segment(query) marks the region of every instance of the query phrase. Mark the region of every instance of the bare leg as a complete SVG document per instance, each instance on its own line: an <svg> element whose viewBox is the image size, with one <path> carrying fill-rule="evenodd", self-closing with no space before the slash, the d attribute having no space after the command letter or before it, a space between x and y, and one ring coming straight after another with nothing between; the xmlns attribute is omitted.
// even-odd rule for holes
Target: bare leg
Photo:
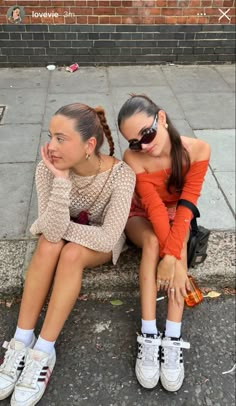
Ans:
<svg viewBox="0 0 236 406"><path fill-rule="evenodd" d="M111 253L101 253L94 251L75 243L67 243L64 247L61 253L57 268L51 297L43 326L40 335L43 339L50 341L56 341L57 338L78 297L81 287L83 269L86 267L94 267L105 263L111 260Z"/></svg>
<svg viewBox="0 0 236 406"><path fill-rule="evenodd" d="M182 295L181 299L181 303L179 305L174 298L174 300L169 300L168 303L168 308L167 319L171 321L177 322L181 322L184 308L184 298ZM188 233L184 242L183 247L181 253L181 260L179 260L184 268L186 269L186 274L187 272L187 244L189 237L189 233Z"/></svg>
<svg viewBox="0 0 236 406"><path fill-rule="evenodd" d="M150 222L144 218L136 216L129 219L126 228L126 233L128 237L133 243L139 247L142 247L142 256L140 264L139 275L140 294L141 302L141 315L143 320L154 320L156 317L156 298L157 292L156 279L157 265L159 258L159 247L158 242Z"/></svg>
<svg viewBox="0 0 236 406"><path fill-rule="evenodd" d="M34 328L50 288L60 253L65 243L63 240L58 243L52 243L48 241L42 236L39 239L37 247L34 253L27 272L23 295L20 310L18 321L18 327L25 329L32 329Z"/></svg>

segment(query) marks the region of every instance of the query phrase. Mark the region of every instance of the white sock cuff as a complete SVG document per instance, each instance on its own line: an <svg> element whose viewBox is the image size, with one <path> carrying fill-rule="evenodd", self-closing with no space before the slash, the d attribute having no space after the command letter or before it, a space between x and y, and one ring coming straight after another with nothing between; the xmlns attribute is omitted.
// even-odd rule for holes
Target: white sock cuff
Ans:
<svg viewBox="0 0 236 406"><path fill-rule="evenodd" d="M180 322L175 322L168 320L166 320L166 324L165 335L168 337L172 337L179 338L181 334L181 327L182 323Z"/></svg>
<svg viewBox="0 0 236 406"><path fill-rule="evenodd" d="M156 319L152 320L143 320L142 318L141 323L142 323L141 328L141 332L144 334L158 334L158 331L156 325Z"/></svg>

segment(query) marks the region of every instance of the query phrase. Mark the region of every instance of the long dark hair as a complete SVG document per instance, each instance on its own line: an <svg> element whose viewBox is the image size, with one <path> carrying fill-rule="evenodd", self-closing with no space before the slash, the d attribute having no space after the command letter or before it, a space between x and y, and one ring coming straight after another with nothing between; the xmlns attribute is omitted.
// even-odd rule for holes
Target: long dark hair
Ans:
<svg viewBox="0 0 236 406"><path fill-rule="evenodd" d="M190 165L190 159L188 151L186 150L181 141L180 135L176 128L173 125L168 115L166 113L166 123L169 125L167 130L169 134L171 145L171 173L167 183L167 189L169 193L174 191L179 192L182 190L185 176L189 169ZM145 95L141 95L131 94L131 97L124 103L119 112L118 117L118 125L119 130L123 121L128 118L135 114L142 112L146 113L147 116L155 116L162 109L153 102L150 98ZM183 175L183 162L184 164L184 168L185 170Z"/></svg>
<svg viewBox="0 0 236 406"><path fill-rule="evenodd" d="M104 142L104 133L108 141L111 157L114 153L114 144L110 129L107 123L104 109L101 107L92 108L84 104L80 103L74 103L62 107L58 110L56 112L54 115L62 115L75 121L75 130L80 133L81 138L85 143L92 136L96 138L97 142L95 150L95 154L98 154L103 143Z"/></svg>

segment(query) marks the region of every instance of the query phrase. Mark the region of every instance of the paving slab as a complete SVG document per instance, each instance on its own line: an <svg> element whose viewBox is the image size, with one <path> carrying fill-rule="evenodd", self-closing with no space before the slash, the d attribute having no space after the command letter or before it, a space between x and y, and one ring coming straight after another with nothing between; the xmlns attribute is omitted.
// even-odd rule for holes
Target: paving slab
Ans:
<svg viewBox="0 0 236 406"><path fill-rule="evenodd" d="M205 299L201 304L194 308L185 308L182 330L184 339L190 342L190 350L184 350L185 372L185 381L179 392L169 393L162 389L160 382L154 390L146 390L139 385L135 376L134 370L136 351L136 332L140 331L140 307L138 298L128 299L124 297L122 306L112 306L109 300L104 301L78 300L56 344L57 362L48 386L39 406L170 406L184 406L188 405L207 406L235 406L235 373L222 374L231 369L235 362L235 301L233 297L223 295L216 299ZM0 341L9 340L14 333L19 309L19 305L14 305L8 309L0 305ZM166 307L166 301L158 302L157 311L157 327L162 331L165 323ZM45 314L43 309L36 330L37 335L40 330ZM1 401L1 406L9 406L9 399ZM5 350L1 349L1 356Z"/></svg>
<svg viewBox="0 0 236 406"><path fill-rule="evenodd" d="M27 224L28 214L33 184L35 169L35 164L31 163L15 163L11 164L0 164L0 210L1 214L0 219L0 239L20 239L23 235L24 237Z"/></svg>
<svg viewBox="0 0 236 406"><path fill-rule="evenodd" d="M235 128L235 97L233 93L219 93L215 94L205 93L199 93L195 94L187 93L180 93L176 96L185 113L185 116L189 123L192 129L224 129Z"/></svg>
<svg viewBox="0 0 236 406"><path fill-rule="evenodd" d="M37 95L30 89L0 89L0 95L1 105L6 105L7 109L4 115L4 124L26 124L41 123L43 118L45 106L46 96L46 89L37 89Z"/></svg>
<svg viewBox="0 0 236 406"><path fill-rule="evenodd" d="M73 73L68 72L64 69L56 70L51 72L51 76L49 88L49 93L76 93L79 100L81 93L108 93L109 91L107 77L107 69L102 67L101 68L89 67L86 68L81 68Z"/></svg>
<svg viewBox="0 0 236 406"><path fill-rule="evenodd" d="M210 169L208 170L198 203L198 207L200 211L201 215L201 220L200 218L199 223L207 228L214 230L235 230L235 219L230 207L227 203L224 195L219 187L217 182Z"/></svg>
<svg viewBox="0 0 236 406"><path fill-rule="evenodd" d="M34 90L42 88L47 88L50 76L50 73L44 68L26 68L28 69L20 68L13 68L15 69L7 68L1 68L0 85L0 89L7 89L11 88L16 89L34 89Z"/></svg>
<svg viewBox="0 0 236 406"><path fill-rule="evenodd" d="M33 125L25 125L7 124L0 127L0 162L3 163L31 162L35 162L37 154L38 147L40 139L41 125L37 124Z"/></svg>
<svg viewBox="0 0 236 406"><path fill-rule="evenodd" d="M226 197L232 209L235 213L235 129L226 130L205 130L193 131L196 137L204 140L210 144L211 148L211 155L210 164L211 170L214 176L217 181L218 186ZM224 222L225 220L225 212L224 214ZM209 193L206 191L206 196ZM220 209L220 206L216 206Z"/></svg>
<svg viewBox="0 0 236 406"><path fill-rule="evenodd" d="M112 88L129 87L134 88L136 93L136 88L141 86L146 87L155 87L166 86L167 84L165 76L162 71L162 68L159 66L145 65L143 66L132 67L130 66L125 66L120 69L120 67L113 66L109 67L108 72L109 81L112 85Z"/></svg>
<svg viewBox="0 0 236 406"><path fill-rule="evenodd" d="M206 87L210 93L217 93L219 92L224 93L228 92L230 93L235 91L223 78L219 72L211 67L205 66L182 66L176 65L175 67L165 66L162 67L162 70L167 80L169 85L175 93L190 93L194 94L199 93L205 93Z"/></svg>
<svg viewBox="0 0 236 406"><path fill-rule="evenodd" d="M209 143L211 150L211 167L214 172L222 171L231 172L235 171L235 129L227 129L219 130L215 129L213 130L204 130L194 131L195 136Z"/></svg>
<svg viewBox="0 0 236 406"><path fill-rule="evenodd" d="M235 64L231 64L233 65L215 65L214 68L222 77L231 87L235 92L235 81L236 75Z"/></svg>

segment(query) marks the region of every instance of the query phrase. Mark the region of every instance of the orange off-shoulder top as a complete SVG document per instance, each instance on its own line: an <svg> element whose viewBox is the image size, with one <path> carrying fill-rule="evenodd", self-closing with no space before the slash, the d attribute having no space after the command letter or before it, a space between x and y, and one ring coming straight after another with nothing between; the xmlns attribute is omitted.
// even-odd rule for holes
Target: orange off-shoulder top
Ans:
<svg viewBox="0 0 236 406"><path fill-rule="evenodd" d="M166 254L174 256L178 259L181 259L181 252L185 238L189 229L191 220L193 216L191 211L187 208L181 205L177 207L176 214L172 225L170 225L167 212L168 207L176 206L180 199L185 199L196 205L200 194L205 175L207 171L209 160L205 160L192 163L185 177L184 185L181 193L168 193L166 186L166 176L170 173L171 169L163 170L157 172L149 173L144 172L136 175L136 191L140 198L143 206L152 225L159 242L160 250L160 256L162 257Z"/></svg>

